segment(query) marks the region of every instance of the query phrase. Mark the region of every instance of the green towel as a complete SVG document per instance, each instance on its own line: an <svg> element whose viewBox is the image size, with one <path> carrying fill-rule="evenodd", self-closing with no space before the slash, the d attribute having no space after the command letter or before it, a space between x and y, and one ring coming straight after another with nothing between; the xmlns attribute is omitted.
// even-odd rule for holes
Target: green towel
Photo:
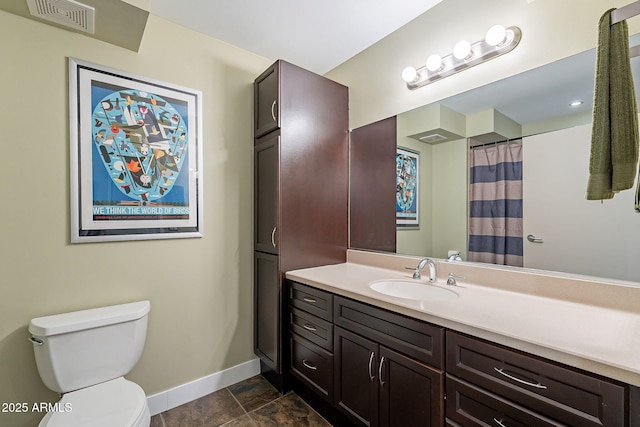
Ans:
<svg viewBox="0 0 640 427"><path fill-rule="evenodd" d="M625 20L611 26L611 12L616 9L610 9L600 18L595 83L590 165L589 170L590 174L587 189L587 200L611 199L616 192L633 187L637 168L639 143L638 130L638 117L633 79L630 62L628 27Z"/></svg>

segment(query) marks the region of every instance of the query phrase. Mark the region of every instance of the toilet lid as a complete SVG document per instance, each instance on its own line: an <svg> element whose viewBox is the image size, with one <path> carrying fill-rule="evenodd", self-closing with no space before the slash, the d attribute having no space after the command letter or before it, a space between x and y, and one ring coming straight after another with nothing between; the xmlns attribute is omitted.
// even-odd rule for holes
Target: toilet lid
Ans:
<svg viewBox="0 0 640 427"><path fill-rule="evenodd" d="M142 425L141 418L148 414L146 396L141 387L121 377L93 386L65 394L56 406L56 410L47 413L38 427L109 427L120 426L125 427Z"/></svg>

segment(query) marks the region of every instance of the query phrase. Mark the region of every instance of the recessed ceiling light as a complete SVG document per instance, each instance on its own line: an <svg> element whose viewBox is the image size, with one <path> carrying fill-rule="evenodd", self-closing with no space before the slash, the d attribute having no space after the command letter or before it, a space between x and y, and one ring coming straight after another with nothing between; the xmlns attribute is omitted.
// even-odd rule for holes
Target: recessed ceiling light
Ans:
<svg viewBox="0 0 640 427"><path fill-rule="evenodd" d="M577 107L583 104L584 102L580 100L578 100L571 102L569 105L572 107Z"/></svg>

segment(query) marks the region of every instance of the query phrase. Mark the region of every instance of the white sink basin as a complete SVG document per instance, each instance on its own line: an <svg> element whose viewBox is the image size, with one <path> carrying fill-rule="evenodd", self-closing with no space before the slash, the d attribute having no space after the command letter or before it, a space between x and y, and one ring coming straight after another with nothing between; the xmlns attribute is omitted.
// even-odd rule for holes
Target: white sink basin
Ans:
<svg viewBox="0 0 640 427"><path fill-rule="evenodd" d="M384 280L371 282L369 285L372 290L387 295L406 299L423 301L428 300L450 300L458 298L458 294L450 290L423 283L406 280Z"/></svg>

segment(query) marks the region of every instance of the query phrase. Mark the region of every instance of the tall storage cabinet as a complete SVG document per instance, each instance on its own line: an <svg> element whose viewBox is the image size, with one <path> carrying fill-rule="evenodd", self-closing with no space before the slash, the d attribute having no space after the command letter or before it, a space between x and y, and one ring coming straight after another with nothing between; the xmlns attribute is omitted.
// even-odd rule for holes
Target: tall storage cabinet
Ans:
<svg viewBox="0 0 640 427"><path fill-rule="evenodd" d="M344 86L284 61L279 60L257 78L254 84L255 106L254 149L255 237L254 290L255 352L260 357L262 374L282 390L284 368L288 352L286 346L286 296L284 290L284 273L289 270L345 262L348 239L348 89Z"/></svg>

